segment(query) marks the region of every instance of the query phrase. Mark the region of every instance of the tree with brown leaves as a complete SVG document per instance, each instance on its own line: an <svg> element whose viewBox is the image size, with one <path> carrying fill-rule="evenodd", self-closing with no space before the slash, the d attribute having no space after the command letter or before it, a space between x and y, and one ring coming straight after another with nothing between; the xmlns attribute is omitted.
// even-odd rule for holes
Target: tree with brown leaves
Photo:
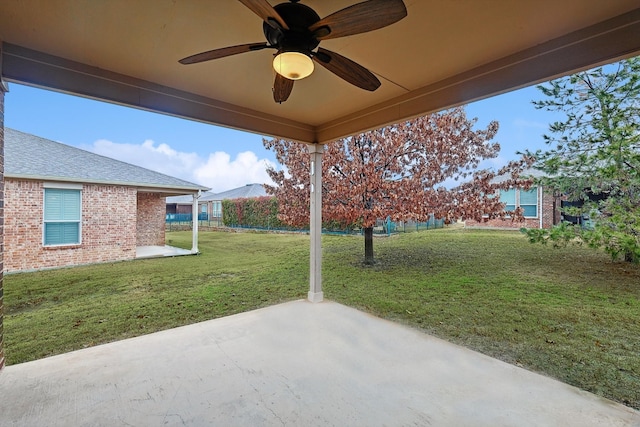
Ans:
<svg viewBox="0 0 640 427"><path fill-rule="evenodd" d="M485 129L473 130L476 120L467 119L464 109L460 107L338 140L326 145L322 162L323 184L322 188L323 208L322 213L323 219L362 226L365 238L365 263L373 264L373 228L377 220L389 217L394 221L407 220L425 221L432 215L451 221L468 218L479 220L504 216L504 206L495 195L497 189L513 186L527 186L528 182L517 176L528 163L524 160L510 163L497 174L512 173L511 178L496 184L492 180L496 173L478 168L482 160L496 157L500 151L499 143L489 142L497 133L498 123L494 121ZM263 140L265 147L274 151L278 162L286 167L286 171L269 168L268 173L276 185L266 187L268 193L276 196L279 204L279 219L291 225L309 225L310 181L310 161L307 148L304 144L275 138Z"/></svg>

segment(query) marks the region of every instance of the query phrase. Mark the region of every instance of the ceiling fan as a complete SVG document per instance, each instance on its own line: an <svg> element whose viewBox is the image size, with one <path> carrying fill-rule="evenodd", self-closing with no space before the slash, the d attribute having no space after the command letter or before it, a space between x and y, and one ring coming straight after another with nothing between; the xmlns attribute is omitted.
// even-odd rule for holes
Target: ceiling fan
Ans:
<svg viewBox="0 0 640 427"><path fill-rule="evenodd" d="M273 90L274 99L278 104L287 100L293 88L294 81L307 77L314 71L314 61L344 80L356 86L369 91L374 91L382 84L370 71L353 61L337 53L318 47L322 40L347 36L372 31L392 24L404 18L407 14L406 8L402 0L367 0L342 9L321 19L314 10L296 0L272 6L265 0L238 0L263 20L263 29L267 42L245 44L216 49L189 56L178 61L182 64L193 64L243 53L265 49L276 49L273 64L276 74Z"/></svg>

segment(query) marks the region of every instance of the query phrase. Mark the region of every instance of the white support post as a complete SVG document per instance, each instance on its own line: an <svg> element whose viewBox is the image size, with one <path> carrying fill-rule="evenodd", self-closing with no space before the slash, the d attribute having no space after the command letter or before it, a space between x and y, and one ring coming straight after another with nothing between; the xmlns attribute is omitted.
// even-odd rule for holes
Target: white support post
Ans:
<svg viewBox="0 0 640 427"><path fill-rule="evenodd" d="M199 253L198 244L198 213L199 215L198 206L198 199L200 195L199 193L193 193L192 217L192 245L191 254L195 254Z"/></svg>
<svg viewBox="0 0 640 427"><path fill-rule="evenodd" d="M314 303L323 301L322 282L322 247L321 242L322 220L322 162L323 146L319 144L308 144L310 156L310 176L311 180L310 193L310 289L308 293L308 300Z"/></svg>
<svg viewBox="0 0 640 427"><path fill-rule="evenodd" d="M543 204L544 200L543 199L543 195L542 186L540 185L539 184L537 189L538 191L537 203L538 205L537 207L539 219L539 228L542 229L544 228L543 215Z"/></svg>

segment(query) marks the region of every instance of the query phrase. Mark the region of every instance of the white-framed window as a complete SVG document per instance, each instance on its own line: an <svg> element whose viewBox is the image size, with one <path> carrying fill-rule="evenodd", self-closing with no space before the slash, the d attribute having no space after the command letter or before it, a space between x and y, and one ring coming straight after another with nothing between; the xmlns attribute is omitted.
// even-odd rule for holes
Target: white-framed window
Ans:
<svg viewBox="0 0 640 427"><path fill-rule="evenodd" d="M44 218L43 245L48 246L74 245L81 243L81 186L69 185L61 185L56 186L52 185L45 185L44 192Z"/></svg>
<svg viewBox="0 0 640 427"><path fill-rule="evenodd" d="M212 216L215 218L220 218L222 215L222 202L220 201L213 201L212 206Z"/></svg>
<svg viewBox="0 0 640 427"><path fill-rule="evenodd" d="M519 190L519 202L520 206L523 210L523 215L526 217L538 217L538 187L533 187L528 190Z"/></svg>
<svg viewBox="0 0 640 427"><path fill-rule="evenodd" d="M504 211L514 211L517 207L521 207L523 210L523 217L530 218L538 217L538 187L533 187L528 190L512 188L508 190L500 190L500 201L505 204Z"/></svg>
<svg viewBox="0 0 640 427"><path fill-rule="evenodd" d="M514 211L516 208L516 189L512 188L508 190L500 190L500 202L505 204L504 211Z"/></svg>

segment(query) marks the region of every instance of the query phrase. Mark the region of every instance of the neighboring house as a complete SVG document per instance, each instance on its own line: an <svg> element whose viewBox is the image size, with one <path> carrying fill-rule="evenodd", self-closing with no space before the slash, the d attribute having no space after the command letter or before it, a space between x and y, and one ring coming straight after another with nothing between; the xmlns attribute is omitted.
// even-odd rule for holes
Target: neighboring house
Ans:
<svg viewBox="0 0 640 427"><path fill-rule="evenodd" d="M583 214L579 216L574 216L564 212L564 208L583 208L583 206L587 201L599 203L605 200L609 197L609 192L605 191L595 194L593 192L590 188L584 189L584 199L571 201L562 199L561 205L562 209L561 220L576 225L586 228L594 228L594 219L591 218L590 212L583 212Z"/></svg>
<svg viewBox="0 0 640 427"><path fill-rule="evenodd" d="M250 184L205 197L204 200L207 203L209 216L214 219L222 220L223 213L222 202L224 200L232 200L244 198L255 198L267 196L266 190L262 184L257 184Z"/></svg>
<svg viewBox="0 0 640 427"><path fill-rule="evenodd" d="M167 195L196 194L208 188L66 145L11 129L6 128L4 134L5 166L4 231L4 270L9 272L125 260L155 253L160 256L165 249L165 199ZM197 252L197 234L195 233L193 251ZM149 252L149 248L161 248L160 252Z"/></svg>
<svg viewBox="0 0 640 427"><path fill-rule="evenodd" d="M465 227L492 228L499 228L518 229L522 227L531 228L549 228L560 222L560 198L548 192L541 186L533 186L528 191L521 188L512 188L508 190L500 190L497 195L501 202L505 204L505 211L512 211L519 207L523 210L524 221L513 221L509 217L502 219L498 218L480 222L473 220L465 220ZM538 177L542 176L542 172L534 169L528 169L521 175L525 176ZM493 182L499 182L508 178L506 177L497 177Z"/></svg>
<svg viewBox="0 0 640 427"><path fill-rule="evenodd" d="M183 195L181 196L175 196L167 197L166 202L166 209L167 219L171 218L176 215L192 215L193 197L190 195ZM198 201L198 206L199 218L205 220L209 219L208 210L208 205L207 200L215 194L209 191L208 191L200 194Z"/></svg>
<svg viewBox="0 0 640 427"><path fill-rule="evenodd" d="M219 193L213 193L209 192L203 193L198 200L198 210L200 219L217 222L217 225L221 225L223 211L222 204L222 200L231 200L243 198L255 198L267 196L266 190L262 184L247 184L247 185ZM184 196L168 197L166 208L167 218L170 219L172 214L191 214L191 199Z"/></svg>

